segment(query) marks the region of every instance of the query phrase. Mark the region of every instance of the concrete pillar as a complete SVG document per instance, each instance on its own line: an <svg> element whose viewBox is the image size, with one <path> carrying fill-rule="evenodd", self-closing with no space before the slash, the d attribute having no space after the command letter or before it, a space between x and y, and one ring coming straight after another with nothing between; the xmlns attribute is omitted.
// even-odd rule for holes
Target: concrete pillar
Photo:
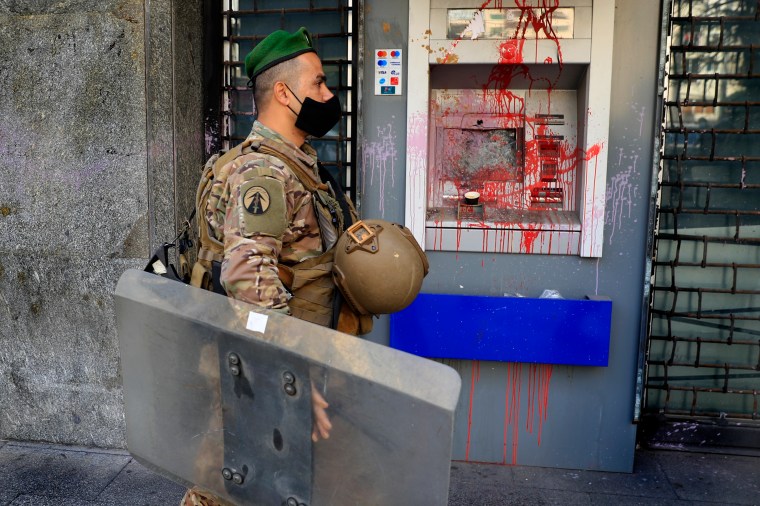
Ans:
<svg viewBox="0 0 760 506"><path fill-rule="evenodd" d="M123 414L112 292L123 270L143 267L152 249L163 241L173 239L179 218L190 210L203 151L201 70L202 58L201 2L174 2L170 0L120 1L68 0L57 2L0 0L0 146L0 439L32 440L109 447L124 446Z"/></svg>

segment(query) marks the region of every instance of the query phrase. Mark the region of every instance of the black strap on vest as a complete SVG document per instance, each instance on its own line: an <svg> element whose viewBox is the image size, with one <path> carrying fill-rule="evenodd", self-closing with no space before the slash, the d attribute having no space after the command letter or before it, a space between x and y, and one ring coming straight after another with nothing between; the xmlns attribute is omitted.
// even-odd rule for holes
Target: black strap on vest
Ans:
<svg viewBox="0 0 760 506"><path fill-rule="evenodd" d="M319 176L322 181L329 184L332 188L335 194L336 199L340 205L343 216L344 229L348 229L353 223L352 217L345 193L342 187L335 179L329 171L318 161L317 163Z"/></svg>
<svg viewBox="0 0 760 506"><path fill-rule="evenodd" d="M335 197L339 204L344 218L344 229L348 229L353 223L353 218L347 201L346 194L341 186L335 179L329 171L318 161L317 163L319 176L322 181L329 184L335 193ZM331 328L337 329L338 321L341 307L345 300L337 286L334 291L333 314Z"/></svg>

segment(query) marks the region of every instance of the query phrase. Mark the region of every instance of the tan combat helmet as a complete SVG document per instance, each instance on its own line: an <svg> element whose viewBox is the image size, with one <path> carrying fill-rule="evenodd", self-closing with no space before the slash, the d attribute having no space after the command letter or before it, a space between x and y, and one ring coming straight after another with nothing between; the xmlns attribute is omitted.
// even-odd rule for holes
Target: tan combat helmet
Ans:
<svg viewBox="0 0 760 506"><path fill-rule="evenodd" d="M420 290L424 276L428 273L429 265L427 258L409 229L401 225L382 220L371 219L358 221L341 236L336 245L333 274L337 286L356 312L365 315L387 314L399 311L411 304Z"/></svg>

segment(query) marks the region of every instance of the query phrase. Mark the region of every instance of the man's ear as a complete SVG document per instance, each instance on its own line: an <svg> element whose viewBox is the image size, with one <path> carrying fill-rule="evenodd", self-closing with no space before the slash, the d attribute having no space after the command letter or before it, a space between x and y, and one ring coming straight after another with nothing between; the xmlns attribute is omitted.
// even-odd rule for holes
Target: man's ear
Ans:
<svg viewBox="0 0 760 506"><path fill-rule="evenodd" d="M288 106L290 101L290 95L289 97L287 86L281 81L277 81L274 85L273 98L283 106Z"/></svg>

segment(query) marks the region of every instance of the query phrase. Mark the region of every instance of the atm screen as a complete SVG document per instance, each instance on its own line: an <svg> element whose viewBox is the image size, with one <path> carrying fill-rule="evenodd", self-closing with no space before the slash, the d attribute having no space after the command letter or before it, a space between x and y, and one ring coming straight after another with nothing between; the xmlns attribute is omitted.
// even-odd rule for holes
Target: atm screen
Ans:
<svg viewBox="0 0 760 506"><path fill-rule="evenodd" d="M522 175L520 165L518 161L518 134L517 129L475 129L447 128L443 131L443 156L442 165L443 173L446 178L461 187L480 187L486 181L513 181L520 180Z"/></svg>

